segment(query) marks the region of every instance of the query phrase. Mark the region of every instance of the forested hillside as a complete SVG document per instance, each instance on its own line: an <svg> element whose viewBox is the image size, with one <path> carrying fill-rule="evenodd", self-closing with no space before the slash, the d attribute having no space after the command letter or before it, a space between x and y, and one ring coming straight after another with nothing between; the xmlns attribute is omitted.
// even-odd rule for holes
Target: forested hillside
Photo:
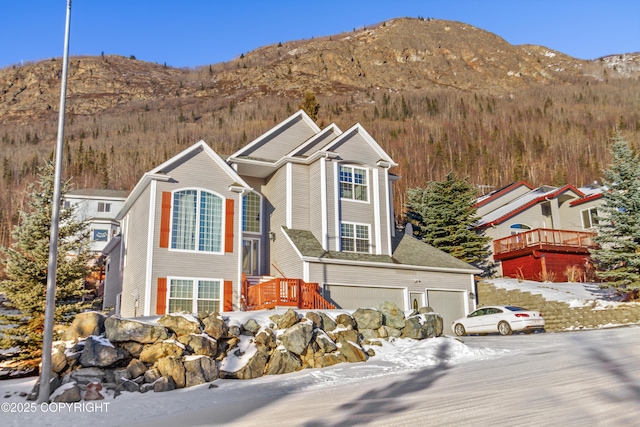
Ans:
<svg viewBox="0 0 640 427"><path fill-rule="evenodd" d="M109 54L97 57L72 57L70 62L67 124L65 130L64 173L76 188L92 187L130 190L145 172L202 138L220 154L229 154L266 131L298 109L306 91L313 91L321 105L318 122L321 128L334 121L343 131L358 121L400 165L392 171L403 178L396 184L396 212L401 212L407 188L421 186L430 180L442 180L450 170L477 186L499 187L523 178L534 184L585 184L599 179L609 160L610 135L616 129L635 146L640 142L640 55L617 55L594 61L581 61L539 46L513 46L491 33L457 22L401 18L350 33L263 47L227 63L181 70ZM9 243L9 232L24 204L24 187L35 179L36 168L53 155L56 137L61 60L54 59L0 70L0 245Z"/></svg>

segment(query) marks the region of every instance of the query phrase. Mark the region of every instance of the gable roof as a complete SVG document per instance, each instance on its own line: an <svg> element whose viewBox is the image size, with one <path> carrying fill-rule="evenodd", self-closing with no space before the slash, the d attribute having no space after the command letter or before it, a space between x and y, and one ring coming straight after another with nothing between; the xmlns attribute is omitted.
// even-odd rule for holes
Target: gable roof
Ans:
<svg viewBox="0 0 640 427"><path fill-rule="evenodd" d="M568 184L560 188L544 186L539 187L500 207L482 217L475 228L484 228L499 224L505 221L537 204L552 198L559 198L563 193L572 192L578 197L582 197L585 195L573 185Z"/></svg>
<svg viewBox="0 0 640 427"><path fill-rule="evenodd" d="M480 273L480 270L436 248L403 233L398 233L395 239L395 250L392 256L349 252L325 251L311 231L292 229L283 226L282 230L290 243L299 255L305 261L369 266L406 269L438 271L445 271L472 274Z"/></svg>
<svg viewBox="0 0 640 427"><path fill-rule="evenodd" d="M129 191L116 190L106 189L86 189L79 189L69 190L64 196L68 198L92 199L111 200L124 200L129 195Z"/></svg>
<svg viewBox="0 0 640 427"><path fill-rule="evenodd" d="M363 138L379 156L381 161L388 163L391 168L398 165L382 148L371 136L360 123L357 123L347 130L341 135L325 147L322 151L327 151L334 150L336 146L337 146L349 138L352 134L356 133L360 134Z"/></svg>
<svg viewBox="0 0 640 427"><path fill-rule="evenodd" d="M319 133L320 129L310 117L304 111L300 110L289 117L236 152L229 156L228 161L232 161L243 157L266 161L275 162L289 153L300 145L300 140L292 140L290 144L285 144L280 141L280 145L276 149L272 146L268 151L262 148L279 136L294 128L298 124L306 125L306 132L303 127L302 132L306 134L305 141L314 135Z"/></svg>
<svg viewBox="0 0 640 427"><path fill-rule="evenodd" d="M202 140L199 141L143 175L127 198L124 205L116 217L120 221L126 214L148 185L153 181L168 181L172 178L165 172L173 165L185 158L200 150L209 156L235 183L231 186L244 188L250 190L251 188L217 153Z"/></svg>
<svg viewBox="0 0 640 427"><path fill-rule="evenodd" d="M531 190L535 188L526 181L522 180L517 182L512 183L500 189L492 191L486 195L477 198L475 206L478 207L482 206L503 196L523 186Z"/></svg>

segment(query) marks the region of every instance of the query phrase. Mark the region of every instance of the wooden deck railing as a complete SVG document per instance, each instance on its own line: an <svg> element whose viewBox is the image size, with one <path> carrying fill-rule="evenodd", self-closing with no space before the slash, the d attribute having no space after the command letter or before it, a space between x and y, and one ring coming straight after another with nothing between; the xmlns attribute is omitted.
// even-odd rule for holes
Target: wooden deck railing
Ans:
<svg viewBox="0 0 640 427"><path fill-rule="evenodd" d="M540 228L521 233L500 239L494 240L494 255L496 255L536 246L546 245L575 247L586 248L593 248L597 246L594 240L597 233L591 232L586 232Z"/></svg>
<svg viewBox="0 0 640 427"><path fill-rule="evenodd" d="M246 309L250 310L267 309L281 306L288 307L295 307L303 309L334 309L335 307L323 298L319 293L319 287L317 283L307 283L299 279L275 278L268 281L249 286L246 293Z"/></svg>

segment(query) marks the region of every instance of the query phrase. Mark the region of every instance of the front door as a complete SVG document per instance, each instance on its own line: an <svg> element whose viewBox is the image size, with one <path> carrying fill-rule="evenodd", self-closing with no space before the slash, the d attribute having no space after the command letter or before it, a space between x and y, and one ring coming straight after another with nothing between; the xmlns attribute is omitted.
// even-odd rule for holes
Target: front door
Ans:
<svg viewBox="0 0 640 427"><path fill-rule="evenodd" d="M424 293L417 293L411 292L410 295L410 308L417 311L420 308L424 306Z"/></svg>
<svg viewBox="0 0 640 427"><path fill-rule="evenodd" d="M260 238L244 238L242 244L243 268L243 273L247 275L260 275L259 266L259 260Z"/></svg>

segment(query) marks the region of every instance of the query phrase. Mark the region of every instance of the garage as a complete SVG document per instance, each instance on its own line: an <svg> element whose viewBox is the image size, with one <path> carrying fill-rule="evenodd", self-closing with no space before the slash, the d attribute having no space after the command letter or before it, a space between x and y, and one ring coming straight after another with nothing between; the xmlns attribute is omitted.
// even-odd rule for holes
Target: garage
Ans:
<svg viewBox="0 0 640 427"><path fill-rule="evenodd" d="M405 309L405 303L404 288L373 287L334 285L325 285L323 297L333 304L338 308L346 309L369 308L376 308L381 302L388 301L394 302L400 309Z"/></svg>
<svg viewBox="0 0 640 427"><path fill-rule="evenodd" d="M464 301L466 293L462 291L460 291L427 290L427 304L443 317L444 334L453 334L451 328L451 324L454 320L465 316L465 301Z"/></svg>

